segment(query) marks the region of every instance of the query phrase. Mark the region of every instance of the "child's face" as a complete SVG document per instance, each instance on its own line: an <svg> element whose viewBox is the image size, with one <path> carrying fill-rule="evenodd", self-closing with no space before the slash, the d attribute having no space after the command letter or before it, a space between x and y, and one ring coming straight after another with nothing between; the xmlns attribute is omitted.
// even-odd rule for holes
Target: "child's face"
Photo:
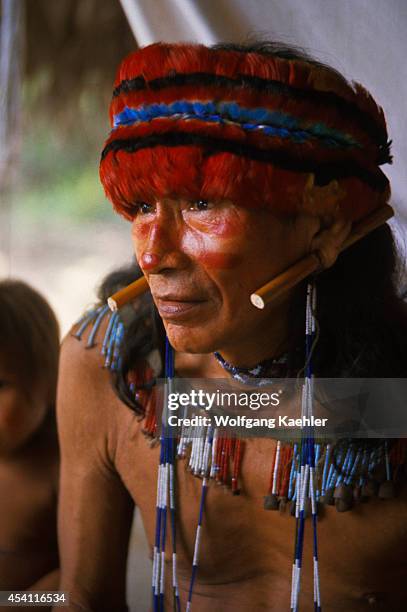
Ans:
<svg viewBox="0 0 407 612"><path fill-rule="evenodd" d="M18 372L17 368L12 368L0 359L0 455L7 455L19 450L31 436L40 426L47 412L47 404L43 395L38 388L34 388L21 372Z"/></svg>

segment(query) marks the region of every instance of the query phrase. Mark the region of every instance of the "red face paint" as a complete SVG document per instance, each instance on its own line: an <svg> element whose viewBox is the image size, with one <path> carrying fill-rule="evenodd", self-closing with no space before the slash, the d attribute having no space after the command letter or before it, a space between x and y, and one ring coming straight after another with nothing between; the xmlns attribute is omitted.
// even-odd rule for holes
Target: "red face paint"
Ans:
<svg viewBox="0 0 407 612"><path fill-rule="evenodd" d="M191 216L188 219L188 223L197 230L208 235L218 236L227 239L238 237L242 235L244 231L244 225L243 220L236 213L236 211L226 210L217 211L214 216L213 211L209 210L206 217L205 215L195 217Z"/></svg>
<svg viewBox="0 0 407 612"><path fill-rule="evenodd" d="M241 264L243 258L241 256L231 253L205 252L207 253L198 254L195 259L206 268L215 270L218 269L232 269L236 267Z"/></svg>
<svg viewBox="0 0 407 612"><path fill-rule="evenodd" d="M225 218L220 219L219 223L215 224L211 232L215 235L223 237L227 239L234 238L239 236L243 234L244 227L240 219L235 217L229 218L223 217Z"/></svg>
<svg viewBox="0 0 407 612"><path fill-rule="evenodd" d="M138 223L134 222L132 228L132 234L134 238L139 240L143 240L147 238L150 230L150 225L147 223Z"/></svg>
<svg viewBox="0 0 407 612"><path fill-rule="evenodd" d="M238 254L241 249L241 242L245 234L245 224L246 216L239 211L232 205L221 205L217 208L212 208L205 212L199 213L186 207L182 212L185 224L180 226L171 219L167 211L163 209L159 218L140 216L133 224L133 236L139 257L139 263L145 272L151 272L159 266L161 258L171 252L181 252L199 265L210 270L230 270L240 266L245 257ZM229 241L233 242L236 248L230 253ZM162 217L163 210L168 216L167 220ZM177 230L182 233L178 235Z"/></svg>
<svg viewBox="0 0 407 612"><path fill-rule="evenodd" d="M161 259L160 256L154 253L148 252L146 252L141 255L139 262L139 264L143 270L147 272L150 271L155 268L159 265Z"/></svg>
<svg viewBox="0 0 407 612"><path fill-rule="evenodd" d="M132 228L132 234L135 239L143 240L147 239L151 242L168 242L170 238L170 233L165 230L160 224L156 223L150 223L147 221L138 223L134 222Z"/></svg>

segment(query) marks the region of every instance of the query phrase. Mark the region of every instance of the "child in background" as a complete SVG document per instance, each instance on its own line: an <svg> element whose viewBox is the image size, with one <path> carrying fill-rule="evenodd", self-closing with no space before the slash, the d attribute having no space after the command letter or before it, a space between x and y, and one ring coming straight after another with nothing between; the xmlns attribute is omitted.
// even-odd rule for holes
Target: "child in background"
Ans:
<svg viewBox="0 0 407 612"><path fill-rule="evenodd" d="M0 590L57 590L59 581L56 517L59 461L55 413L55 405L59 349L59 326L50 305L34 290L24 283L16 280L0 281Z"/></svg>

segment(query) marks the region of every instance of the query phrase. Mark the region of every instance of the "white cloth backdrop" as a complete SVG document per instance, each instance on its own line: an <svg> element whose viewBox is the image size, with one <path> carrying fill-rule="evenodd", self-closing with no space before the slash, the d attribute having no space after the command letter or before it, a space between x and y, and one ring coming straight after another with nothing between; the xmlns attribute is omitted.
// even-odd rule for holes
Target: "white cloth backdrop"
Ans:
<svg viewBox="0 0 407 612"><path fill-rule="evenodd" d="M405 101L407 97L407 0L124 0L120 0L134 33L137 43L141 46L157 41L196 41L210 44L221 41L243 42L247 37L262 37L299 45L321 60L340 70L347 78L359 81L370 91L385 111L390 137L393 141L394 165L382 167L392 183L392 201L397 211L397 218L403 225L404 234L407 228L407 121L405 117Z"/></svg>

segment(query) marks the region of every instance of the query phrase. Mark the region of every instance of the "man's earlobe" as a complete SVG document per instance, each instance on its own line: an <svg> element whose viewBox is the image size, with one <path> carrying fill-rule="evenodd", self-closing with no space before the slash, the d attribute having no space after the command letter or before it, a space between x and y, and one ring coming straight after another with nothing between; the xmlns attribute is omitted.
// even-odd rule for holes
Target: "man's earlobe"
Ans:
<svg viewBox="0 0 407 612"><path fill-rule="evenodd" d="M352 222L341 216L333 220L331 224L327 227L327 219L325 216L325 224L321 219L321 228L314 237L311 243L311 251L317 254L321 262L322 268L329 268L334 264L338 256L345 241L348 237L352 228Z"/></svg>

